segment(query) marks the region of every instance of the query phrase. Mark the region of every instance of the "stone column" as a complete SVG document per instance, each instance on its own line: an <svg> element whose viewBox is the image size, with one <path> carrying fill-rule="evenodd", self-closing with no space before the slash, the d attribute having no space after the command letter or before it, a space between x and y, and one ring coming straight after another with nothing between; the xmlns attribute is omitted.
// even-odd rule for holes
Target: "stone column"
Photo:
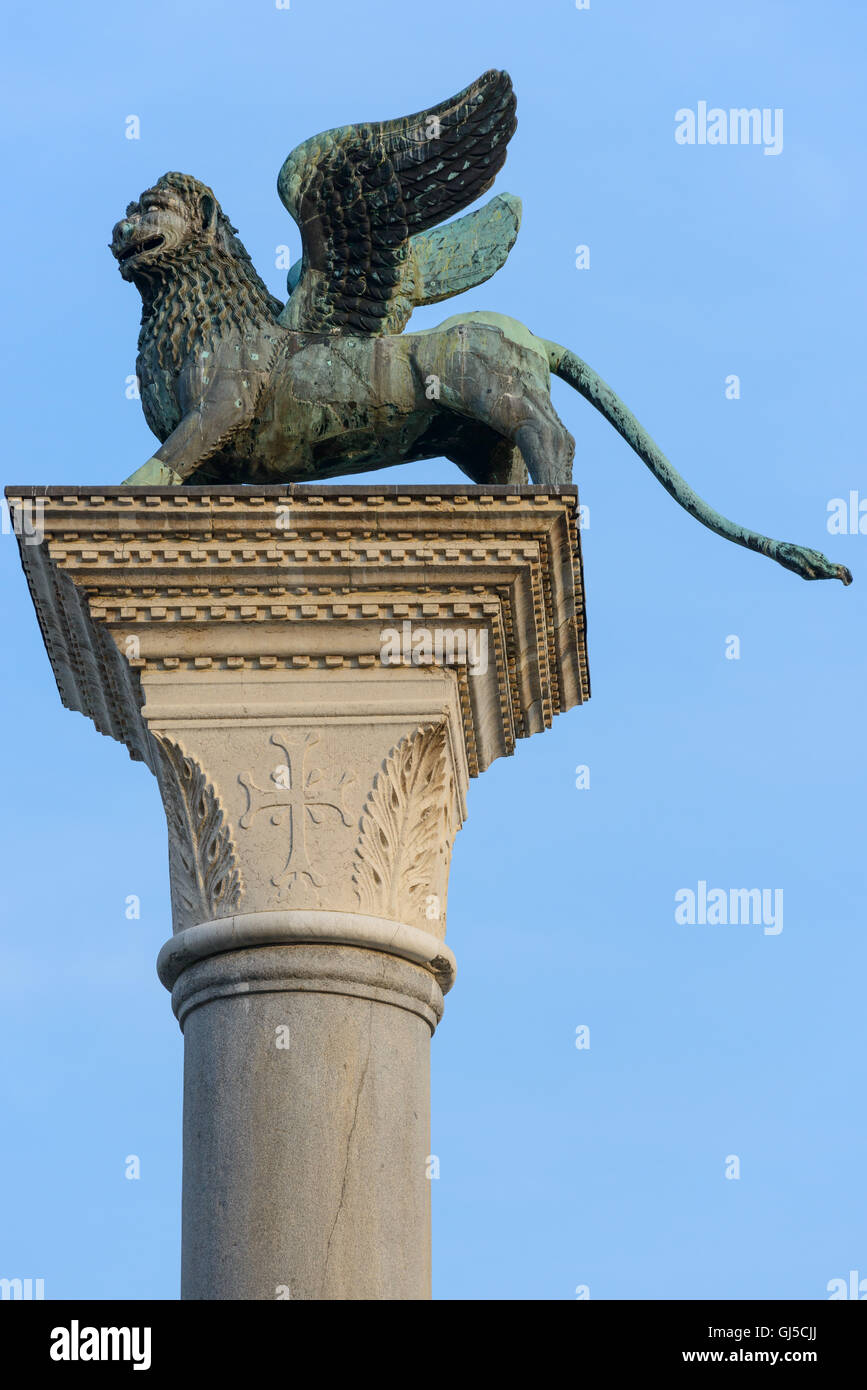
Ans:
<svg viewBox="0 0 867 1390"><path fill-rule="evenodd" d="M445 936L449 860L470 777L588 695L576 490L546 487L318 487L7 489L25 568L62 698L147 763L159 781L168 824L173 931L157 961L185 1039L182 1297L194 1299L424 1299L430 1297L429 1044L456 970Z"/></svg>

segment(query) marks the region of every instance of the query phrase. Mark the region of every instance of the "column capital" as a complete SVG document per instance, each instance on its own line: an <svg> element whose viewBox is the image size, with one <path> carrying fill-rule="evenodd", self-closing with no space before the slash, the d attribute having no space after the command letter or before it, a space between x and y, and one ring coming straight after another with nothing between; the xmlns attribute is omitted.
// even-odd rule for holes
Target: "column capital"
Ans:
<svg viewBox="0 0 867 1390"><path fill-rule="evenodd" d="M429 967L447 989L455 966L443 942L450 847L465 815L467 781L589 694L576 488L568 487L233 487L206 488L7 488L13 515L29 511L29 524L18 525L22 559L61 696L150 767L159 781L168 821L175 940L162 951L160 971L170 987L182 962L232 942L320 941L328 921L336 944L368 943Z"/></svg>

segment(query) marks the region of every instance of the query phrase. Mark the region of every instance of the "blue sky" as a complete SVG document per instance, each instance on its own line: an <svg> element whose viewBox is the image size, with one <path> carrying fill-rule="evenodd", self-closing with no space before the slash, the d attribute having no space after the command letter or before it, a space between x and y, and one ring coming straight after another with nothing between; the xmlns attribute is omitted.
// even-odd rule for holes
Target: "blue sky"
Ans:
<svg viewBox="0 0 867 1390"><path fill-rule="evenodd" d="M145 8L92 0L87 6L8 4L3 100L5 482L115 483L150 456L154 442L124 380L134 369L139 303L106 250L111 228L128 201L170 168L211 183L272 290L282 287L274 248L299 239L276 194L276 173L293 144L331 125L407 114L447 96L493 65L511 71L520 124L496 188L523 196L524 226L506 268L480 289L414 316L423 328L460 309L494 308L577 350L616 388L689 482L725 514L776 537L814 546L852 568L856 584L808 583L711 535L680 511L606 423L560 382L553 398L577 442L575 477L591 516L584 544L593 698L475 781L452 865L448 935L460 972L433 1045L434 1259L436 1298L569 1299L585 1284L594 1298L825 1298L828 1280L867 1270L864 1103L864 687L867 536L827 534L828 501L867 489L860 407L864 365L864 7L854 2L593 0L585 12L569 1L402 2L153 0ZM44 1277L46 1297L177 1297L179 1269L181 1038L153 962L170 929L164 820L151 774L60 704L11 537L2 535L5 923L0 939L1 1276ZM784 930L676 923L674 894L699 884L784 890ZM675 111L708 105L783 109L784 149L677 144ZM374 475L377 482L458 482L453 466L438 461ZM127 1154L141 1156L141 1180L124 1179ZM141 897L141 920L124 918L126 895ZM590 246L590 269L576 270L575 246ZM590 766L590 789L575 789L576 765ZM725 1179L727 1156L740 1157L741 1178ZM590 1027L590 1050L575 1049L578 1026ZM141 139L124 138L131 114L140 117ZM725 398L729 375L740 377L740 399ZM728 637L740 638L740 659L726 659Z"/></svg>

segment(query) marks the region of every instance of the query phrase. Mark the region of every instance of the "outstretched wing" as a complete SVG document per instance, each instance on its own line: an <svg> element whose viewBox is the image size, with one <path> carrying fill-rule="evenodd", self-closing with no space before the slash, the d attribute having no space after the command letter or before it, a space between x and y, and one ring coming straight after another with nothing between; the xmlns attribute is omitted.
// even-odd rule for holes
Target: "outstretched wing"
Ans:
<svg viewBox="0 0 867 1390"><path fill-rule="evenodd" d="M521 224L521 199L512 194L502 193L491 199L478 210L410 238L410 250L402 268L403 281L412 287L413 306L436 303L461 293L487 280L502 267L515 243ZM299 258L287 272L287 295L292 295L300 281L303 261ZM280 323L287 322L288 312L286 307L280 316Z"/></svg>
<svg viewBox="0 0 867 1390"><path fill-rule="evenodd" d="M416 235L411 240L411 256L413 263L414 303L418 305L440 302L484 282L502 267L516 240L521 223L521 200L512 194L498 194L477 210L447 224Z"/></svg>
<svg viewBox="0 0 867 1390"><path fill-rule="evenodd" d="M417 299L410 238L437 225L475 200L490 187L505 160L507 145L516 127L514 91L507 73L491 70L452 99L400 120L336 128L306 141L288 156L277 179L280 197L300 228L303 254L300 278L280 319L288 327L318 332L377 334L401 332Z"/></svg>

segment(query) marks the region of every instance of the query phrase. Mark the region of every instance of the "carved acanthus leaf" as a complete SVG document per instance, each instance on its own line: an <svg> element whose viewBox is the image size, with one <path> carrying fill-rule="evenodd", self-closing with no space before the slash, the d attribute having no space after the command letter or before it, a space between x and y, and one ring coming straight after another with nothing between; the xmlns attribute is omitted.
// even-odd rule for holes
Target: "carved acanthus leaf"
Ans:
<svg viewBox="0 0 867 1390"><path fill-rule="evenodd" d="M157 737L161 766L160 784L168 823L172 906L175 932L191 925L232 914L239 906L243 886L235 850L220 802L200 766L175 743L163 737Z"/></svg>
<svg viewBox="0 0 867 1390"><path fill-rule="evenodd" d="M353 883L363 911L418 923L431 915L426 908L433 892L444 893L445 866L450 844L450 798L452 794L446 754L446 726L442 723L420 727L392 750L375 779L360 819L360 837L354 853Z"/></svg>

